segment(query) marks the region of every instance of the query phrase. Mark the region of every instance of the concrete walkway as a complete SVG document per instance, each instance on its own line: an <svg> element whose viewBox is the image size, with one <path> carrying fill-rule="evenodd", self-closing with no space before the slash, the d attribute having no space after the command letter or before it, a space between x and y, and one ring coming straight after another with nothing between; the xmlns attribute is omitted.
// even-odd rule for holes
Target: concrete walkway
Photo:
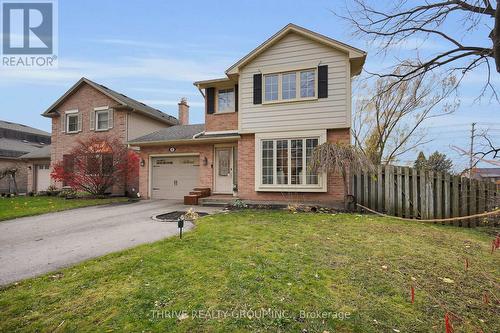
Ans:
<svg viewBox="0 0 500 333"><path fill-rule="evenodd" d="M190 208L176 201L164 200L132 202L131 203L89 207L0 222L0 285L6 284L52 271L94 257L136 246L140 244L152 242L178 234L177 224L170 222L156 222L151 219L152 215L178 210L184 211ZM208 207L197 207L198 211L213 213L216 209ZM190 223L185 223L185 232L194 226Z"/></svg>

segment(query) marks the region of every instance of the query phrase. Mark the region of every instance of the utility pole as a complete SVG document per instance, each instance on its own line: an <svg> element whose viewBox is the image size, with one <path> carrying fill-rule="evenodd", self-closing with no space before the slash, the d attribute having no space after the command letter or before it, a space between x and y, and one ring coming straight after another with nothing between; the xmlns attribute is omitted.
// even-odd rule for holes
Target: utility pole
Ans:
<svg viewBox="0 0 500 333"><path fill-rule="evenodd" d="M470 153L469 166L469 179L473 178L472 177L473 160L474 146L475 128L476 123L472 123L471 131L470 150L469 155Z"/></svg>

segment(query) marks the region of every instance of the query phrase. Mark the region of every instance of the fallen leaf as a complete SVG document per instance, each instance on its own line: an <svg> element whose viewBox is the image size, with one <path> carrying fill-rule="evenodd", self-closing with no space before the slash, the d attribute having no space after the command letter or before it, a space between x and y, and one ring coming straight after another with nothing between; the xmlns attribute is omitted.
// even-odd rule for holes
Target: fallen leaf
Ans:
<svg viewBox="0 0 500 333"><path fill-rule="evenodd" d="M449 278L442 278L442 281L446 283L453 284L454 282L455 281Z"/></svg>
<svg viewBox="0 0 500 333"><path fill-rule="evenodd" d="M387 267L389 266L385 265L380 266L382 267L382 269L386 270L389 268Z"/></svg>

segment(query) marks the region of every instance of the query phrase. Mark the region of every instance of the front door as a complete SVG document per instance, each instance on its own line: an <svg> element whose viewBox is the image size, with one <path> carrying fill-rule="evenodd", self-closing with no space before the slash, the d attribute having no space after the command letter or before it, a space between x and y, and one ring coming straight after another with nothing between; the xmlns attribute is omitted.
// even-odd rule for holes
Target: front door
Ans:
<svg viewBox="0 0 500 333"><path fill-rule="evenodd" d="M233 152L233 147L224 147L222 148L215 148L215 191L217 193L224 193L228 194L232 193L233 187L233 160L232 156Z"/></svg>

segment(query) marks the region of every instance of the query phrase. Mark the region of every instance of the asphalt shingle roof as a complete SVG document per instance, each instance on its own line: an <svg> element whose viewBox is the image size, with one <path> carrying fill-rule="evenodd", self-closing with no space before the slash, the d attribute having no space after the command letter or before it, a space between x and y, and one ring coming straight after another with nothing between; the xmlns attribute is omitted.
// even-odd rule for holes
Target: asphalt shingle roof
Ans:
<svg viewBox="0 0 500 333"><path fill-rule="evenodd" d="M42 115L46 116L50 116L65 99L82 84L85 83L106 94L123 105L155 118L160 119L171 125L178 125L178 119L161 111L113 90L105 86L82 77L77 83L73 85L70 89L45 111Z"/></svg>
<svg viewBox="0 0 500 333"><path fill-rule="evenodd" d="M179 125L168 127L135 139L131 140L130 143L147 142L169 141L184 140L192 139L194 135L203 132L205 128L205 124L195 124L191 125Z"/></svg>
<svg viewBox="0 0 500 333"><path fill-rule="evenodd" d="M50 159L51 157L51 147L50 145L46 145L41 148L38 149L21 156L19 157L22 159L46 159L44 158Z"/></svg>
<svg viewBox="0 0 500 333"><path fill-rule="evenodd" d="M16 131L28 133L33 134L50 137L50 133L41 130L25 125L11 122L7 121L0 120L0 128L2 128Z"/></svg>
<svg viewBox="0 0 500 333"><path fill-rule="evenodd" d="M0 138L0 157L4 157L15 158L25 154L31 152L38 150L45 146L38 143L29 142L25 140L18 140L6 138Z"/></svg>

